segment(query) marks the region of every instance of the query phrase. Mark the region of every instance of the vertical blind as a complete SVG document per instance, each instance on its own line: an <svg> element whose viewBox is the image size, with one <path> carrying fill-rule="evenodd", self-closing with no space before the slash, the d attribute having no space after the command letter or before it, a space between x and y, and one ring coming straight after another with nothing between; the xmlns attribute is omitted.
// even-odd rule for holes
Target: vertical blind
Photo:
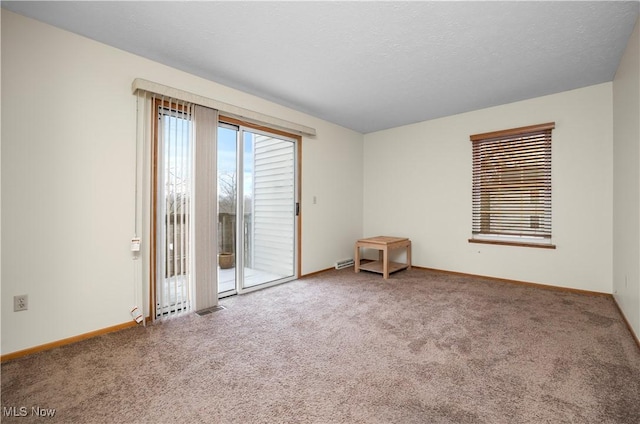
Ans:
<svg viewBox="0 0 640 424"><path fill-rule="evenodd" d="M191 239L192 182L193 130L192 117L193 113L191 104L161 97L153 99L156 112L156 166L157 171L156 180L156 306L156 317L171 315L191 309L192 246Z"/></svg>
<svg viewBox="0 0 640 424"><path fill-rule="evenodd" d="M218 111L186 100L137 88L135 92L137 99L136 201L135 234L143 236L140 256L143 260L143 266L139 267L140 281L151 281L144 313L154 319L183 312L211 307L217 305L217 261L215 257L217 202L216 158ZM146 287L134 286L134 301L145 297Z"/></svg>
<svg viewBox="0 0 640 424"><path fill-rule="evenodd" d="M474 236L517 237L539 238L551 241L551 133L555 126L555 122L537 125L471 136L473 157L473 207L472 232Z"/></svg>
<svg viewBox="0 0 640 424"><path fill-rule="evenodd" d="M156 123L154 127L155 152L155 205L156 209L155 264L155 317L161 317L189 311L208 308L217 304L217 262L215 256L216 236L215 232L216 200L216 136L218 117L217 111L175 99L152 95Z"/></svg>
<svg viewBox="0 0 640 424"><path fill-rule="evenodd" d="M217 305L218 300L217 261L217 143L218 111L199 105L194 105L194 119L195 149L194 204L195 224L193 229L195 256L195 277L194 281L195 299L194 309L198 311Z"/></svg>

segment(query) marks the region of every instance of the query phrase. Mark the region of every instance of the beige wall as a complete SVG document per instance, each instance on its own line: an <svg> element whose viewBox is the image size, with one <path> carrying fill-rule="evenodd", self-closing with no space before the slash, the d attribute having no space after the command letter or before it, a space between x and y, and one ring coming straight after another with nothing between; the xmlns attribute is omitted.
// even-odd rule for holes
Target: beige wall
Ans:
<svg viewBox="0 0 640 424"><path fill-rule="evenodd" d="M614 146L614 204L613 287L614 296L635 332L640 340L640 23L636 22L634 31L629 41L613 82Z"/></svg>
<svg viewBox="0 0 640 424"><path fill-rule="evenodd" d="M362 135L250 95L185 73L12 13L2 10L2 234L2 354L12 352L130 321L130 310L133 304L134 264L128 248L134 229L136 118L136 99L130 89L133 78L143 78L316 128L317 137L302 139L302 274L331 267L335 260L351 256L353 241L362 235ZM12 297L19 294L29 294L29 311L13 312Z"/></svg>
<svg viewBox="0 0 640 424"><path fill-rule="evenodd" d="M424 122L365 135L364 152L364 236L397 235L412 238L413 262L420 266L609 293L612 289L612 83L606 83L581 89ZM471 146L469 135L554 121L552 151L552 227L555 250L467 243L471 233Z"/></svg>

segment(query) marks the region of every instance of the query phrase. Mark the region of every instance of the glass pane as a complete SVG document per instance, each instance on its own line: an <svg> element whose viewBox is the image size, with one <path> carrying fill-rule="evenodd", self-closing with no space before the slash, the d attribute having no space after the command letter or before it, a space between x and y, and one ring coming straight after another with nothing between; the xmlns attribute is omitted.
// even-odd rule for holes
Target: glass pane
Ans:
<svg viewBox="0 0 640 424"><path fill-rule="evenodd" d="M217 165L218 187L218 292L236 292L236 274L235 270L236 256L236 230L237 188L237 130L225 127L218 127Z"/></svg>
<svg viewBox="0 0 640 424"><path fill-rule="evenodd" d="M244 276L243 287L246 288L294 276L295 270L295 149L294 142L280 139L257 133L245 131L243 143L244 217Z"/></svg>

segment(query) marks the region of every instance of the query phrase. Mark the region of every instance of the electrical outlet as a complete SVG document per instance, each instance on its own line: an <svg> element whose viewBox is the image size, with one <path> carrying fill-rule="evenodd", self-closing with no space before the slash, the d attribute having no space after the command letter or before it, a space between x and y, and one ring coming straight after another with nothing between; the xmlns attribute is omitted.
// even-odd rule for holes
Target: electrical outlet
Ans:
<svg viewBox="0 0 640 424"><path fill-rule="evenodd" d="M28 308L28 295L24 294L26 295L20 295L14 296L14 312L27 310Z"/></svg>

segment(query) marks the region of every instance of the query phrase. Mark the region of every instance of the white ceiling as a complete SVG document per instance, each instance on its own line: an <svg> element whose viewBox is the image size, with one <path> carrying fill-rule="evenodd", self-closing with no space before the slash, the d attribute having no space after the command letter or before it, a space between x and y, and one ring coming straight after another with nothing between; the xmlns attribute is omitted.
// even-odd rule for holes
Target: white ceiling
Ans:
<svg viewBox="0 0 640 424"><path fill-rule="evenodd" d="M448 2L52 2L2 2L2 7L147 58L261 97L360 132L365 133L605 82L612 81L639 12L639 1L623 2L602 1L590 2Z"/></svg>

